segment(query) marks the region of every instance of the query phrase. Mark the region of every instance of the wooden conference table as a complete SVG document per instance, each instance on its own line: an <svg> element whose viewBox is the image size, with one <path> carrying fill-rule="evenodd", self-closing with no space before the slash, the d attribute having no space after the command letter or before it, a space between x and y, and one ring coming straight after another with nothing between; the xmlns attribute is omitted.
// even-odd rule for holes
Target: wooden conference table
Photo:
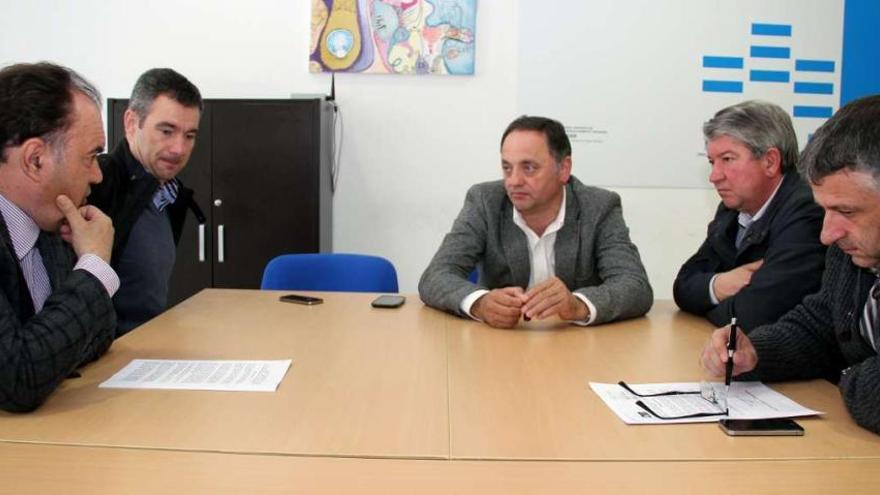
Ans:
<svg viewBox="0 0 880 495"><path fill-rule="evenodd" d="M715 492L868 493L880 462L880 438L857 426L847 414L835 386L822 381L780 384L773 387L806 406L827 414L799 420L808 433L802 438L730 438L714 424L626 426L588 389L588 381L610 382L693 381L703 378L696 355L712 328L705 321L677 312L670 302L658 302L646 318L590 328L579 328L556 322L532 322L514 330L498 330L424 307L415 296L397 310L370 308L371 294L323 293L324 305L303 306L278 302L278 292L206 290L117 341L105 357L83 369L82 378L67 380L37 412L24 415L0 414L0 476L38 493L62 486L71 493L166 492L207 493L276 492L484 492L583 491L621 493L633 491L678 493ZM134 359L294 359L276 393L250 393L100 389L96 386Z"/></svg>

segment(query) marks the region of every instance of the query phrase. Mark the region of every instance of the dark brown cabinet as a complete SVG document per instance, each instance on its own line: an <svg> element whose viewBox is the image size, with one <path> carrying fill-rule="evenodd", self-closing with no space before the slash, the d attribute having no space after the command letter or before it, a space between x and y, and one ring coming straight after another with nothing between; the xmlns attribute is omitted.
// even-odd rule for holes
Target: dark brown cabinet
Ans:
<svg viewBox="0 0 880 495"><path fill-rule="evenodd" d="M177 255L169 296L170 306L207 287L236 288L258 288L266 262L279 254L330 251L332 241L332 196L331 192L332 106L328 101L317 99L266 100L206 99L196 144L190 161L179 177L186 186L194 189L196 200L206 216L206 223L200 226L193 214L188 214ZM128 99L109 99L108 104L108 143L113 148L124 136L122 116L127 105Z"/></svg>

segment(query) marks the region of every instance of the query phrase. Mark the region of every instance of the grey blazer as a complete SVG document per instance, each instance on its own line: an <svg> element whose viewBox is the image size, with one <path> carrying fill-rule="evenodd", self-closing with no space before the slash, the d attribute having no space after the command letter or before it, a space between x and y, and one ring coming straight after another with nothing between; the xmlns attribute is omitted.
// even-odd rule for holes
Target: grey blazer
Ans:
<svg viewBox="0 0 880 495"><path fill-rule="evenodd" d="M598 313L594 324L641 316L649 310L653 301L653 293L636 247L631 241L623 218L620 199L617 194L600 188L585 186L572 175L568 184L564 225L558 232L555 244L556 275L572 290L582 294L593 303ZM420 297L427 305L463 316L459 306L466 296L478 289L492 289L511 286L527 287L530 273L529 251L526 236L513 221L513 206L506 194L501 180L474 185L468 192L462 209L419 282ZM479 284L468 282L468 276L477 265L480 269Z"/></svg>

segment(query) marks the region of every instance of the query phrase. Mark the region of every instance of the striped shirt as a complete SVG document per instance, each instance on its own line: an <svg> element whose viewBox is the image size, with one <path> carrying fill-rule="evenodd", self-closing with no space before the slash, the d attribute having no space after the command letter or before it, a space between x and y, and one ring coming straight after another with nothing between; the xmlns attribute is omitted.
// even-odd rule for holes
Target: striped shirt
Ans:
<svg viewBox="0 0 880 495"><path fill-rule="evenodd" d="M52 291L51 284L39 250L35 248L40 232L38 225L23 210L0 194L0 211L7 226L12 243L32 299L35 312L39 312ZM110 266L98 256L94 254L88 253L79 258L73 269L83 269L93 274L103 285L111 297L119 289L119 278Z"/></svg>

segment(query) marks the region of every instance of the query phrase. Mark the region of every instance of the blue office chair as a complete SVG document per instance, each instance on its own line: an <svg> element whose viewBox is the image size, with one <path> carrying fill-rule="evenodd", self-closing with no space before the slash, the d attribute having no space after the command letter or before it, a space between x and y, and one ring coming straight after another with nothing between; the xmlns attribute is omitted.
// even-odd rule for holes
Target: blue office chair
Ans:
<svg viewBox="0 0 880 495"><path fill-rule="evenodd" d="M276 257L267 264L262 279L261 290L303 290L326 291L372 292L398 293L398 283L396 271L392 263L381 257L368 255L333 253L314 253L310 254L289 254Z"/></svg>

